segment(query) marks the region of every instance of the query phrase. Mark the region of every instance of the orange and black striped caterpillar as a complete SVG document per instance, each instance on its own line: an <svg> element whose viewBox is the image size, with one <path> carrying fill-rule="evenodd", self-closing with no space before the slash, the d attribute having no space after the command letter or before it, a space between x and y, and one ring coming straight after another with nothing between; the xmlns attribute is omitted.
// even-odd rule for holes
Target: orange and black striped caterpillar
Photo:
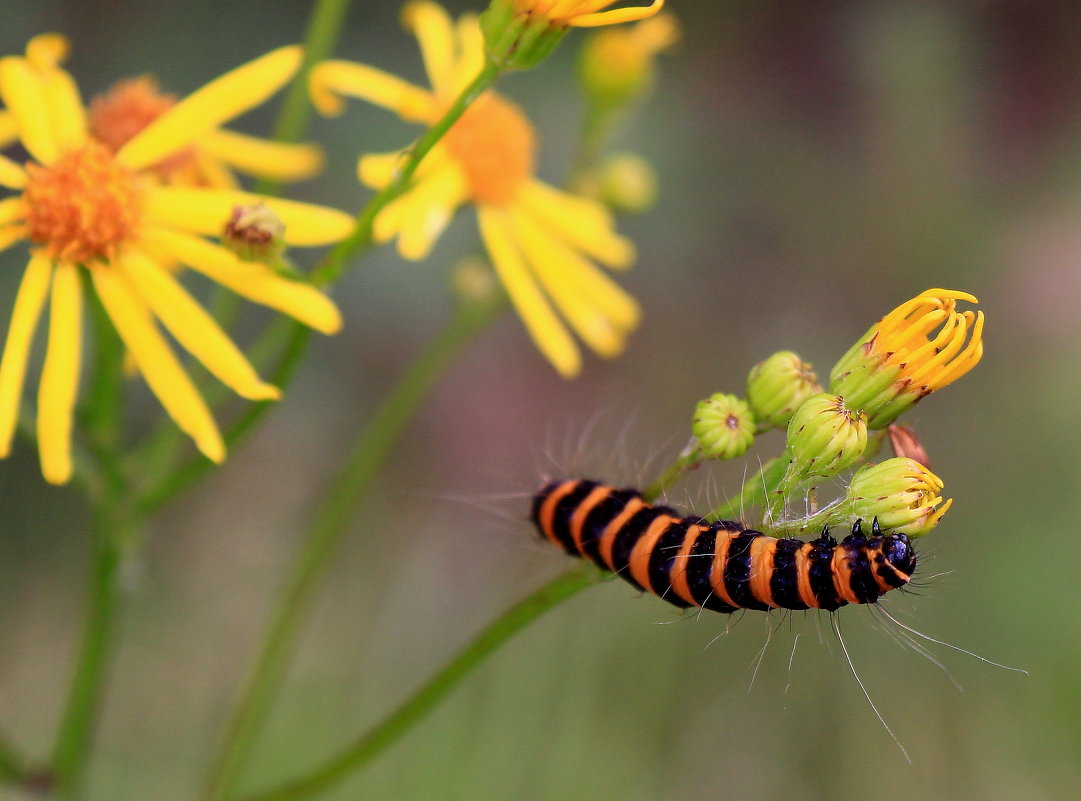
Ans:
<svg viewBox="0 0 1081 801"><path fill-rule="evenodd" d="M531 517L540 533L572 555L580 556L679 607L700 607L728 613L741 609L766 610L773 608L800 610L814 608L833 610L848 604L874 604L882 594L908 583L916 566L916 555L906 534L882 534L875 520L870 538L864 535L860 521L839 544L827 531L813 541L768 536L734 521L708 522L698 517L682 517L670 507L649 504L636 489L619 489L592 481L575 479L550 482L534 496Z"/></svg>

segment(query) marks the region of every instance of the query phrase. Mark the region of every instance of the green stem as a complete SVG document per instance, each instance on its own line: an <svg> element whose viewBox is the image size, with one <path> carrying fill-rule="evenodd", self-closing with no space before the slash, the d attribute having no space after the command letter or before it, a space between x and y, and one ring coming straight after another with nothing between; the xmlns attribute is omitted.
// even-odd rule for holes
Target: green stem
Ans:
<svg viewBox="0 0 1081 801"><path fill-rule="evenodd" d="M506 611L452 658L445 666L380 722L336 755L309 773L278 788L248 797L244 801L292 801L310 796L328 788L364 766L400 739L428 714L468 675L487 657L533 621L562 602L595 583L606 575L587 562L560 576L539 589Z"/></svg>
<svg viewBox="0 0 1081 801"><path fill-rule="evenodd" d="M304 37L304 55L301 67L289 88L273 131L274 140L282 142L299 142L304 136L311 118L311 106L308 99L307 80L312 65L331 56L336 48L342 32L350 0L318 0L310 16ZM274 195L280 190L280 185L267 179L256 184L255 191L259 194Z"/></svg>
<svg viewBox="0 0 1081 801"><path fill-rule="evenodd" d="M416 170L426 155L479 96L492 87L502 73L502 67L489 61L477 76L456 99L444 114L442 118L416 140L395 179L380 191L357 215L355 228L350 236L338 243L321 265L314 270L311 277L314 283L319 286L334 282L341 274L347 260L371 244L374 220L380 211L407 188Z"/></svg>
<svg viewBox="0 0 1081 801"><path fill-rule="evenodd" d="M442 335L416 360L389 395L359 439L313 521L298 552L292 574L283 593L254 666L245 683L240 700L229 723L222 747L208 775L203 796L207 801L217 801L231 792L265 717L286 666L286 658L298 634L299 626L313 600L315 589L337 547L355 509L404 430L444 370L466 343L488 324L503 304L501 300L483 305L464 305Z"/></svg>
<svg viewBox="0 0 1081 801"><path fill-rule="evenodd" d="M644 490L642 494L644 499L650 502L654 501L670 488L687 472L696 467L702 462L703 455L693 440L691 445L671 464L665 469L659 477Z"/></svg>
<svg viewBox="0 0 1081 801"><path fill-rule="evenodd" d="M53 753L52 767L59 798L82 799L81 785L89 753L89 748L101 703L114 636L120 594L118 579L125 543L129 541L130 523L117 502L120 497L114 491L100 501L95 520L95 550L90 581L88 611L76 665Z"/></svg>
<svg viewBox="0 0 1081 801"><path fill-rule="evenodd" d="M788 463L787 459L783 456L770 459L755 473L747 479L738 495L711 511L706 517L711 520L730 519L741 518L747 509L758 507L766 507L768 498L775 492Z"/></svg>
<svg viewBox="0 0 1081 801"><path fill-rule="evenodd" d="M24 760L10 741L4 735L0 733L0 781L12 784L21 784L26 782L29 776L29 772L26 768Z"/></svg>

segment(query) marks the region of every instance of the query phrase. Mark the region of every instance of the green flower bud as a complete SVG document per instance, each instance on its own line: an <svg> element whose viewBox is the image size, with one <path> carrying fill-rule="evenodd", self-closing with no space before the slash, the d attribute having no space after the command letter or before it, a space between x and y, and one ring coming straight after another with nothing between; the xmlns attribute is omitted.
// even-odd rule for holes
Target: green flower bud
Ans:
<svg viewBox="0 0 1081 801"><path fill-rule="evenodd" d="M599 199L614 210L625 213L638 214L649 210L655 202L657 193L657 179L655 170L647 160L635 154L624 153L613 155L605 160L598 171Z"/></svg>
<svg viewBox="0 0 1081 801"><path fill-rule="evenodd" d="M653 83L655 56L673 45L679 39L679 28L672 14L660 14L631 26L605 30L591 36L583 46L579 63L579 78L588 97L594 105L607 108L628 104L647 91Z"/></svg>
<svg viewBox="0 0 1081 801"><path fill-rule="evenodd" d="M757 421L775 427L785 427L796 410L811 396L823 392L813 368L792 351L782 351L755 365L748 376L747 391L748 401Z"/></svg>
<svg viewBox="0 0 1081 801"><path fill-rule="evenodd" d="M824 477L838 474L857 460L867 447L867 419L864 413L849 409L841 396L821 393L808 398L792 416L787 431L787 449L795 475Z"/></svg>
<svg viewBox="0 0 1081 801"><path fill-rule="evenodd" d="M982 335L984 320L982 312L956 311L957 300L977 302L973 296L963 292L939 289L931 289L896 308L873 326L835 365L830 374L830 391L844 396L851 407L866 411L871 429L884 428L923 397L961 377L980 361L983 351Z"/></svg>
<svg viewBox="0 0 1081 801"><path fill-rule="evenodd" d="M223 230L222 243L245 261L275 262L284 249L283 237L285 226L281 219L261 201L247 206L235 205L233 211Z"/></svg>
<svg viewBox="0 0 1081 801"><path fill-rule="evenodd" d="M754 441L755 420L745 401L733 395L718 393L697 404L692 424L692 431L702 452L707 458L731 459L744 454Z"/></svg>
<svg viewBox="0 0 1081 801"><path fill-rule="evenodd" d="M911 458L895 457L876 464L866 464L855 473L847 491L847 500L854 516L866 519L877 519L882 530L892 533L903 533L913 538L923 536L933 529L952 504L952 499L945 500L938 494L944 484L935 474Z"/></svg>
<svg viewBox="0 0 1081 801"><path fill-rule="evenodd" d="M522 3L518 0L493 0L480 16L479 21L484 34L486 51L489 60L505 69L527 69L535 66L546 58L570 29L565 25L557 24L542 14L533 14L529 8L518 8Z"/></svg>

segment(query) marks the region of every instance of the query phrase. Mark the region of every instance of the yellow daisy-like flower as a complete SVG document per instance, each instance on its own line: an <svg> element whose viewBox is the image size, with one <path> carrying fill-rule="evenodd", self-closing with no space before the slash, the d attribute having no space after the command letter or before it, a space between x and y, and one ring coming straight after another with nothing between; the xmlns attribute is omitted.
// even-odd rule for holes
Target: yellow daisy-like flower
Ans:
<svg viewBox="0 0 1081 801"><path fill-rule="evenodd" d="M966 292L941 289L931 289L902 304L877 322L835 365L830 375L830 391L843 396L848 407L867 412L870 429L884 428L923 397L957 380L978 364L983 354L984 316L982 312L956 310L958 300L976 303L976 298Z"/></svg>
<svg viewBox="0 0 1081 801"><path fill-rule="evenodd" d="M241 261L234 253L203 238L221 234L237 208L258 204L258 196L227 189L164 186L145 172L227 120L264 101L294 75L302 59L299 47L283 47L225 74L169 109L114 153L88 135L87 116L74 80L54 62L44 67L32 56L0 58L0 97L9 111L21 143L34 160L24 165L0 156L0 186L16 193L0 200L0 250L26 239L32 254L17 294L0 365L0 459L10 452L31 344L46 299L50 309L46 352L38 396L37 436L43 474L50 483L64 484L72 474L71 439L80 368L83 277L87 278L142 375L173 420L211 461L224 459L225 445L210 411L165 340L158 323L215 376L243 397L262 400L278 397L278 389L263 382L235 344L162 263L180 262L251 300L283 312L320 331L331 334L341 326L336 306L313 286L283 278L264 264ZM284 243L301 246L324 245L344 238L352 228L352 218L334 209L268 198L265 206L284 223Z"/></svg>
<svg viewBox="0 0 1081 801"><path fill-rule="evenodd" d="M238 185L233 171L276 181L296 181L311 177L323 168L322 150L315 145L278 143L215 126L149 168L166 183L234 188ZM148 75L119 81L106 93L90 99L87 123L90 136L106 145L115 154L131 139L177 103L176 96L161 92L155 79ZM40 75L58 69L68 55L69 45L66 37L58 34L45 34L32 38L26 49L26 64ZM0 110L0 150L17 140L15 118L8 111Z"/></svg>
<svg viewBox="0 0 1081 801"><path fill-rule="evenodd" d="M601 356L614 357L623 350L626 337L639 321L638 303L594 265L593 260L615 269L627 268L635 257L632 243L615 233L612 218L602 204L557 190L534 176L535 132L518 107L491 91L474 102L418 167L412 187L385 207L374 220L374 238L382 242L397 238L399 253L407 259L424 259L459 207L470 202L477 208L480 231L492 263L534 342L561 374L572 377L580 370L580 353L566 326ZM313 68L309 85L315 105L323 114L337 114L343 109L342 95L360 98L395 111L405 120L433 125L484 66L483 35L475 16L465 15L455 24L439 4L421 0L405 5L403 22L417 36L432 89L428 91L370 66L341 61L326 61ZM367 185L379 189L391 183L404 152L363 156L359 162L359 178Z"/></svg>
<svg viewBox="0 0 1081 801"><path fill-rule="evenodd" d="M655 0L647 6L602 10L614 4L614 0L509 0L516 14L526 14L536 19L542 19L555 25L577 27L594 27L638 20L651 16L659 12L664 4L664 0Z"/></svg>

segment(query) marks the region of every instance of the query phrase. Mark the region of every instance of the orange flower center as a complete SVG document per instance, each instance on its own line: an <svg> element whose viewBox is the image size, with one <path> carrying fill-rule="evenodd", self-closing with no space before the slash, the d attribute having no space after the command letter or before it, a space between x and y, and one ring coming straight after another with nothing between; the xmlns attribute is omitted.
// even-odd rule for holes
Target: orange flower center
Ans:
<svg viewBox="0 0 1081 801"><path fill-rule="evenodd" d="M104 144L114 153L151 123L175 105L176 96L161 92L155 79L148 75L117 82L107 93L95 97L90 103L88 115L88 127L91 135ZM186 148L155 165L155 170L164 177L190 164L194 155L190 148Z"/></svg>
<svg viewBox="0 0 1081 801"><path fill-rule="evenodd" d="M91 142L81 149L65 154L50 167L27 164L30 179L22 195L27 207L28 239L42 246L52 258L85 264L94 260L113 258L118 245L131 237L139 220L141 192L135 174L118 164L106 147L98 142Z"/></svg>
<svg viewBox="0 0 1081 801"><path fill-rule="evenodd" d="M516 106L493 93L488 93L475 102L449 130L443 140L453 156L463 170L474 201L478 203L502 205L513 200L520 186L532 176L534 169L535 133L529 122Z"/></svg>

